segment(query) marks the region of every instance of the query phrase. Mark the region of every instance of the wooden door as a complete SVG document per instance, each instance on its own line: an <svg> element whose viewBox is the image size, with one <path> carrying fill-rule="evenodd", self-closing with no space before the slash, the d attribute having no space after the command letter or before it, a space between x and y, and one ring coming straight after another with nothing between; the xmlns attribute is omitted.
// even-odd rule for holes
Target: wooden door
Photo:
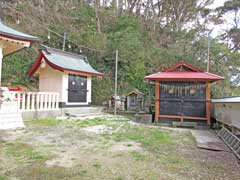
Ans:
<svg viewBox="0 0 240 180"><path fill-rule="evenodd" d="M76 103L79 102L87 102L87 77L85 76L73 75L69 74L68 77L68 102Z"/></svg>
<svg viewBox="0 0 240 180"><path fill-rule="evenodd" d="M195 117L206 117L206 93L205 88L206 88L204 83L196 82L164 82L166 83L161 83L160 92L160 115L186 116Z"/></svg>

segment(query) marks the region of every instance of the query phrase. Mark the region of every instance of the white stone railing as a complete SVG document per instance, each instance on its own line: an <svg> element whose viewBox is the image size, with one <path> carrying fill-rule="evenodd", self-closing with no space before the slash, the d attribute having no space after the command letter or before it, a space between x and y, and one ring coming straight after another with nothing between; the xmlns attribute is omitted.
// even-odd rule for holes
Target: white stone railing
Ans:
<svg viewBox="0 0 240 180"><path fill-rule="evenodd" d="M12 92L14 91L10 92L13 97L17 102L17 104L18 110L23 111L32 111L51 110L55 110L59 108L59 93L53 92Z"/></svg>

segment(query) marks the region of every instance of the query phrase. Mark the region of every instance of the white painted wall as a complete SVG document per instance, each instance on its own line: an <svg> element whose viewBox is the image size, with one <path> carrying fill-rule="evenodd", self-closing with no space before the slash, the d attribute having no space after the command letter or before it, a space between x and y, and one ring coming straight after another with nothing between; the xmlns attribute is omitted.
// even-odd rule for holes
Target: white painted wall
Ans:
<svg viewBox="0 0 240 180"><path fill-rule="evenodd" d="M92 91L92 77L88 76L87 79L87 103L91 103L92 101L91 97Z"/></svg>
<svg viewBox="0 0 240 180"><path fill-rule="evenodd" d="M68 101L68 73L63 73L62 76L62 88L61 86L62 90L62 95L61 102L63 102L67 103Z"/></svg>
<svg viewBox="0 0 240 180"><path fill-rule="evenodd" d="M63 100L62 83L62 78L63 74L60 71L52 69L52 68L47 65L46 66L45 68L41 68L39 74L39 91L42 92L58 92L59 94L59 101L61 102L62 98Z"/></svg>

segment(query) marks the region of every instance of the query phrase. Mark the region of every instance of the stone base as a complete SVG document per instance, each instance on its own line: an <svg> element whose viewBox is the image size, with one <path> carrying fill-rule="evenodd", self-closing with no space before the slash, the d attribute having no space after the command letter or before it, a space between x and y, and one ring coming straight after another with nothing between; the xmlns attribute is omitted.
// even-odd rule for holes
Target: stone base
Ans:
<svg viewBox="0 0 240 180"><path fill-rule="evenodd" d="M72 116L80 116L88 114L91 114L102 113L104 109L104 107L100 106L91 106L89 107L83 107L67 108L62 108L61 111L62 111L62 115L67 115L65 114Z"/></svg>
<svg viewBox="0 0 240 180"><path fill-rule="evenodd" d="M57 110L49 110L33 111L23 111L22 113L22 117L24 121L36 119L47 118L54 118L61 115L61 113L60 109L55 109Z"/></svg>
<svg viewBox="0 0 240 180"><path fill-rule="evenodd" d="M17 112L5 113L0 112L0 129L9 129L24 128L25 126L23 122L22 116L21 112Z"/></svg>
<svg viewBox="0 0 240 180"><path fill-rule="evenodd" d="M15 101L11 102L4 102L1 104L0 115L0 129L10 129L23 128L25 127L23 121L22 117L22 113L21 112L17 110L17 102L13 102Z"/></svg>
<svg viewBox="0 0 240 180"><path fill-rule="evenodd" d="M139 123L148 124L152 124L152 114L135 114L135 116L134 121Z"/></svg>

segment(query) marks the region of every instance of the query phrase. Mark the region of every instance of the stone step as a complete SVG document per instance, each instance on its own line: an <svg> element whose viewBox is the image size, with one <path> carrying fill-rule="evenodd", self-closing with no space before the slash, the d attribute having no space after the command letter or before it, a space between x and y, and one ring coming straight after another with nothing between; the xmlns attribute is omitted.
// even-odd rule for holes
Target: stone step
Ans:
<svg viewBox="0 0 240 180"><path fill-rule="evenodd" d="M86 113L84 114L75 114L71 116L71 119L83 120L88 119L93 119L103 117L107 116L106 115L105 113Z"/></svg>
<svg viewBox="0 0 240 180"><path fill-rule="evenodd" d="M103 112L104 108L104 107L99 106L97 107L83 107L67 108L63 108L62 110L64 115L65 114L86 114L95 113L99 113Z"/></svg>
<svg viewBox="0 0 240 180"><path fill-rule="evenodd" d="M81 113L79 114L70 114L70 116L75 117L82 117L93 116L100 115L104 115L104 113Z"/></svg>

